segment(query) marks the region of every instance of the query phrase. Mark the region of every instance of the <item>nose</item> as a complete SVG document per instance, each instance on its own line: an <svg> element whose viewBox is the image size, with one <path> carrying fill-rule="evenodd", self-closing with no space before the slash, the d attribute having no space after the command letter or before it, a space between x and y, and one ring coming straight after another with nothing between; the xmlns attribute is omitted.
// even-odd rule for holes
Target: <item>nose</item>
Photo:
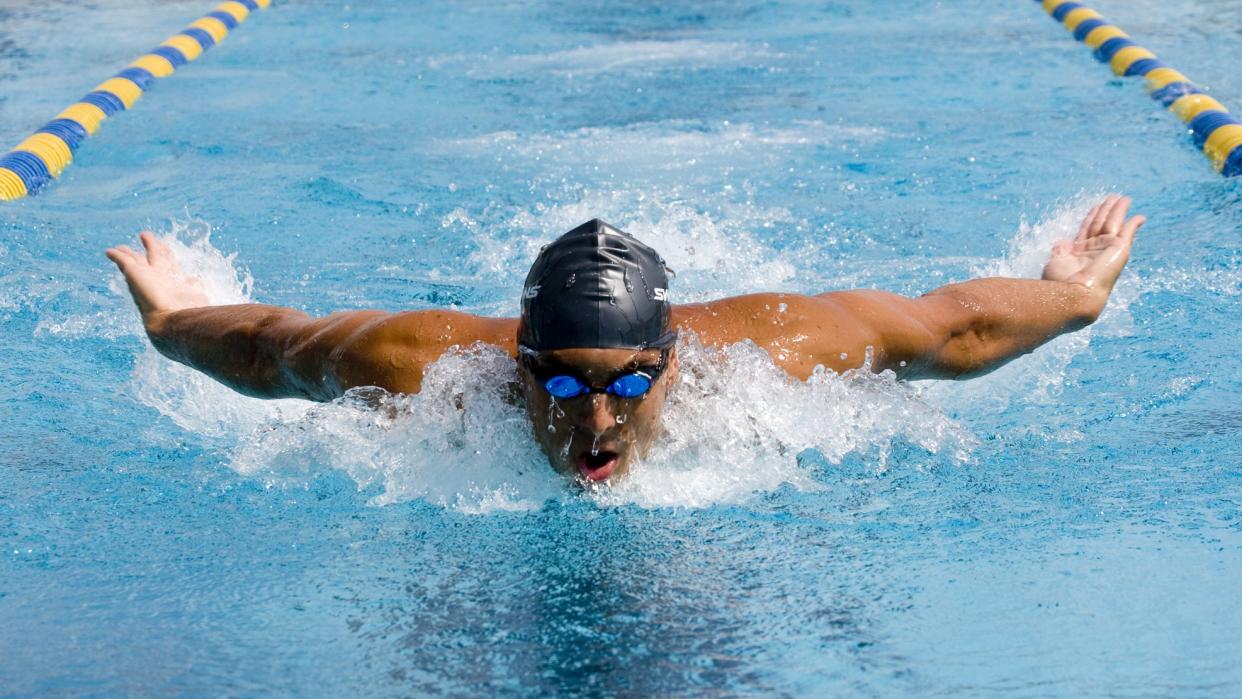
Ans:
<svg viewBox="0 0 1242 699"><path fill-rule="evenodd" d="M602 434L617 424L615 413L606 395L594 393L585 398L582 402L580 420L580 425L597 435Z"/></svg>

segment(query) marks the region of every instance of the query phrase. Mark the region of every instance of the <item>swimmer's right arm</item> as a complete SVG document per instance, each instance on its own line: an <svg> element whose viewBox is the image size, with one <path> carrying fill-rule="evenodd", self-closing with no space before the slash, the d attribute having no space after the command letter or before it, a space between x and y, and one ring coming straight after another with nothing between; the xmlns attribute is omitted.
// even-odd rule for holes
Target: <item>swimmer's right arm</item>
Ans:
<svg viewBox="0 0 1242 699"><path fill-rule="evenodd" d="M506 332L512 344L512 320L481 318L458 312L433 310L414 312L348 311L314 319L294 309L258 304L211 306L198 280L184 276L169 247L145 231L140 237L147 251L146 256L123 245L106 252L124 275L152 343L165 356L199 370L243 394L265 398L292 397L323 401L332 400L355 386L378 386L392 392L413 393L419 391L424 368L451 347L481 341L505 345Z"/></svg>

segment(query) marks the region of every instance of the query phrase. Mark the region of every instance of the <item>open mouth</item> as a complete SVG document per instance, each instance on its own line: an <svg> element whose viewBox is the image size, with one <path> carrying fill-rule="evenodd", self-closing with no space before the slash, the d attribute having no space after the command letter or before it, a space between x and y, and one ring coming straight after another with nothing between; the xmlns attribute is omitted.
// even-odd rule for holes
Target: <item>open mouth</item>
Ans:
<svg viewBox="0 0 1242 699"><path fill-rule="evenodd" d="M608 450L601 450L594 454L588 451L581 453L578 457L577 462L578 470L587 481L597 482L607 479L613 472L619 461L619 453Z"/></svg>

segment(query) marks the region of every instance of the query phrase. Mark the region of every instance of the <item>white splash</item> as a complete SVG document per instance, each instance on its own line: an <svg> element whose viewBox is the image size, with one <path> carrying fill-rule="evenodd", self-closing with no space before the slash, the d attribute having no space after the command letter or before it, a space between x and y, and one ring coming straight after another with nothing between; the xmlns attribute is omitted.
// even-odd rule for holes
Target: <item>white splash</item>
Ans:
<svg viewBox="0 0 1242 699"><path fill-rule="evenodd" d="M596 217L602 218L628 231L660 252L676 275L675 303L707 299L727 293L742 293L788 287L798 272L791 257L762 243L754 233L782 224L795 225L788 211L761 207L748 203L725 203L716 212L707 212L683 202L666 198L660 191L590 191L567 204L538 204L531 210L519 210L497 227L480 226L463 210L455 211L441 223L446 227L461 227L477 246L466 262L471 278L490 278L491 283L512 285L514 300L528 269L542 246L559 234Z"/></svg>
<svg viewBox="0 0 1242 699"><path fill-rule="evenodd" d="M1118 282L1104 312L1096 323L1080 331L1063 335L985 376L964 382L935 382L927 386L925 395L938 405L949 406L970 404L973 410L1002 410L1015 401L1046 403L1054 402L1066 384L1074 380L1076 374L1070 369L1071 362L1088 348L1094 334L1123 335L1131 331L1132 320L1128 310L1130 303L1137 298L1141 284L1133 270L1126 270ZM973 269L974 276L996 276L1039 279L1056 241L1075 238L1082 221L1091 208L1103 198L1104 194L1083 192L1033 225L1023 222L1010 241L1006 256Z"/></svg>
<svg viewBox="0 0 1242 699"><path fill-rule="evenodd" d="M167 417L180 427L205 437L229 440L246 430L257 429L276 421L301 415L311 406L303 400L261 400L241 395L199 372L165 358L145 341L145 334L119 274L114 274L110 286L121 302L114 315L124 318L133 335L144 337L143 348L137 357L133 377L133 387L138 399ZM224 255L210 241L211 227L206 221L191 219L187 221L172 221L168 231L157 233L157 237L169 245L185 274L200 277L209 300L213 305L250 303L254 280L246 270L236 267L236 254Z"/></svg>
<svg viewBox="0 0 1242 699"><path fill-rule="evenodd" d="M249 399L144 347L132 379L138 400L158 410L179 426L228 451L230 468L273 487L304 488L326 473L344 472L377 506L417 499L470 513L540 508L549 499L580 497L578 488L552 472L531 433L532 428L514 384L516 364L499 349L481 346L443 357L427 369L421 393L409 396L390 395L376 389L359 389L333 404ZM832 463L859 452L877 469L885 469L891 446L899 441L951 459L966 460L973 442L969 432L923 402L918 391L897 383L890 375L818 373L807 382L791 381L759 347L745 343L722 350L702 347L691 337L681 345L682 377L666 408L667 436L624 482L585 492L603 504L698 507L743 500L785 485L808 490L821 487L814 471L797 457L808 448L817 450ZM179 225L163 236L187 271L202 276L214 302L249 302L250 278L210 244L208 227Z"/></svg>
<svg viewBox="0 0 1242 699"><path fill-rule="evenodd" d="M478 346L464 352L446 355L427 369L420 394L392 396L378 389L360 389L335 402L313 407L296 420L274 423L243 437L230 464L239 473L263 479L268 485L301 486L320 472L331 469L345 472L363 490L374 487L381 491L370 500L377 505L420 499L467 512L540 508L546 500L568 494L566 483L552 472L534 440L524 407L512 397L516 363L498 348Z"/></svg>
<svg viewBox="0 0 1242 699"><path fill-rule="evenodd" d="M665 412L666 435L628 478L594 493L601 502L662 506L701 507L723 502L736 502L787 484L808 491L822 488L820 479L797 458L806 450L815 450L834 465L850 454L861 454L876 472L886 470L892 445L901 441L958 462L966 462L976 441L969 431L923 401L918 391L897 382L892 373L875 374L867 370L851 371L842 376L820 368L805 382L790 378L759 346L747 341L724 348L703 347L692 335L680 343L681 380L671 393Z"/></svg>
<svg viewBox="0 0 1242 699"><path fill-rule="evenodd" d="M786 484L802 489L819 489L817 478L797 457L806 449L816 449L834 463L855 452L864 454L878 471L885 468L891 445L900 440L959 461L966 460L974 441L969 432L923 402L917 392L897 383L893 377L860 372L840 376L821 371L805 383L789 379L758 346L745 342L722 350L706 348L690 337L681 345L682 377L665 409L666 437L625 480L585 491L602 504L699 507L743 500ZM532 428L514 384L516 364L497 348L480 346L445 356L429 368L419 395L393 396L374 389L356 391L340 401L314 407L295 420L274 422L243 437L230 466L270 485L301 487L328 469L345 472L362 490L378 489L371 502L376 505L419 499L470 513L536 509L549 499L571 497L577 488L553 472L531 435Z"/></svg>

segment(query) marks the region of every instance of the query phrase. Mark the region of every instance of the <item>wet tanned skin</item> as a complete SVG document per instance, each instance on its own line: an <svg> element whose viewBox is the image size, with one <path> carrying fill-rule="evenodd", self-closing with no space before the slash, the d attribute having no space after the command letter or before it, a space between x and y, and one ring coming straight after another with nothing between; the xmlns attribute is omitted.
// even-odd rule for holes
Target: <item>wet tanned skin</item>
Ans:
<svg viewBox="0 0 1242 699"><path fill-rule="evenodd" d="M628 399L607 394L593 393L568 399L556 399L547 393L538 379L524 366L520 366L519 372L534 433L554 469L565 475L585 481L594 480L581 470L579 463L590 458L593 446L607 478L616 478L628 472L635 459L642 457L660 432L660 418L669 387L676 384L678 373L676 352L669 355L669 365L644 396ZM542 352L536 363L548 368L548 373L571 372L590 385L603 387L622 372L658 365L661 353L656 350L637 351L625 349L567 349ZM616 461L609 464L609 457L615 457Z"/></svg>
<svg viewBox="0 0 1242 699"><path fill-rule="evenodd" d="M1061 334L1082 328L1098 318L1128 258L1135 234L1145 217L1126 218L1130 199L1112 194L1089 213L1075 238L1055 245L1041 280L992 278L947 285L914 299L876 290L830 292L814 296L776 293L755 294L673 307L673 323L711 347L752 340L789 374L804 380L820 365L837 372L868 366L871 371L893 370L900 378L962 378L985 373ZM394 392L418 392L425 368L452 348L482 343L497 346L516 357L517 319L488 318L441 310L395 313L353 310L315 319L292 309L263 305L210 306L198 280L183 275L169 248L149 233L140 234L146 255L121 245L106 253L123 273L153 345L164 355L204 372L240 392L265 398L296 397L327 402L358 386L378 386ZM600 434L600 450L615 453L617 460L604 477L621 476L658 435L660 412L676 377L675 352L668 369L645 398L632 401L595 394L558 402L561 410L550 410L550 397L524 368L518 369L535 433L555 470L583 478L578 458ZM633 363L651 361L658 352L608 349L574 349L543 353L539 361L555 362L601 386Z"/></svg>

